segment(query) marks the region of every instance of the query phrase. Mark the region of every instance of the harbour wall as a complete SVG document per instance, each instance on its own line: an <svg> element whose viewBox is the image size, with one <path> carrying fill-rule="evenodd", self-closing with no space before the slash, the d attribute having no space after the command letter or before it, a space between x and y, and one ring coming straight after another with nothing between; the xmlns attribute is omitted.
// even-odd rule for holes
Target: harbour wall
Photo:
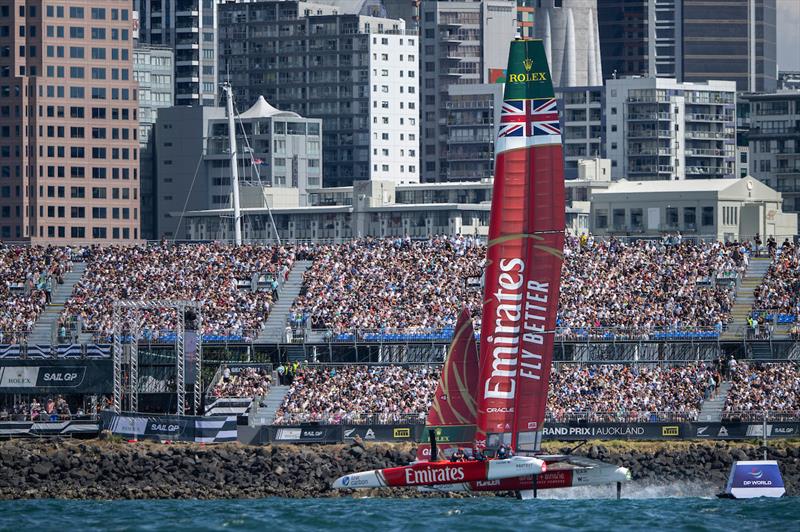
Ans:
<svg viewBox="0 0 800 532"><path fill-rule="evenodd" d="M408 464L414 457L415 447L411 444L374 443L370 444L248 446L237 444L204 445L200 444L163 444L151 442L130 443L113 439L78 441L64 439L0 441L0 499L37 498L81 499L126 499L187 498L210 499L225 498L379 496L444 496L439 494L422 494L414 490L333 491L328 487L335 478L351 472ZM654 487L695 486L689 494L711 496L723 489L732 461L763 457L757 445L743 442L595 442L577 449L575 453L630 468L634 481L623 488L623 496L637 496ZM800 494L800 440L770 441L769 458L779 460L788 495ZM548 452L564 452L568 444L551 442L545 446Z"/></svg>

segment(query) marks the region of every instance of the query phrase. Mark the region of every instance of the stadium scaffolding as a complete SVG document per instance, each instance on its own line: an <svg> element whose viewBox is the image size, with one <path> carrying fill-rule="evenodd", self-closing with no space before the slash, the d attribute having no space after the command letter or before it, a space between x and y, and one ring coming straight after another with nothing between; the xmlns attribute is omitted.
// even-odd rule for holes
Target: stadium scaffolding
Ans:
<svg viewBox="0 0 800 532"><path fill-rule="evenodd" d="M176 370L176 393L177 415L185 415L186 371L187 356L186 349L186 339L187 311L193 311L195 316L192 330L199 331L201 326L201 305L197 302L185 300L150 300L138 301L124 300L113 303L113 333L112 337L113 375L113 411L119 414L122 410L123 388L123 360L125 353L124 345L127 345L128 378L127 387L129 399L128 405L131 412L138 412L139 378L139 342L142 326L141 312L150 309L171 309L177 313L175 336ZM202 335L195 333L196 347L189 352L194 356L193 409L195 413L200 412L202 393L201 377L202 363Z"/></svg>

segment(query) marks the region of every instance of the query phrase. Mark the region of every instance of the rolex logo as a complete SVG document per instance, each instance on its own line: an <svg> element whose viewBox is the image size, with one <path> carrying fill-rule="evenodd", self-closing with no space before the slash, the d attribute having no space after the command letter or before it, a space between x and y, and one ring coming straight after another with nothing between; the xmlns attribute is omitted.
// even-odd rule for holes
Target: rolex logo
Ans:
<svg viewBox="0 0 800 532"><path fill-rule="evenodd" d="M533 60L529 58L525 58L523 61L523 65L525 69L525 70L529 72L531 70L533 66Z"/></svg>

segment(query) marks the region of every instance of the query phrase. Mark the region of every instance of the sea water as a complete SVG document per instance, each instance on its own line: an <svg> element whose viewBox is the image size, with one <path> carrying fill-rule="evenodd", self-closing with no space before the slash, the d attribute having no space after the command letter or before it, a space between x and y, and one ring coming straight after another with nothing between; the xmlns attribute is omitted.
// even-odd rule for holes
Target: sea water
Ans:
<svg viewBox="0 0 800 532"><path fill-rule="evenodd" d="M227 500L95 501L33 500L0 502L0 530L12 530L16 532L91 530L201 531L206 530L237 530L277 532L309 530L388 531L394 530L425 531L492 531L591 530L595 531L648 530L732 531L739 530L800 530L800 498L735 500L695 497L675 497L623 499L567 499L545 498L527 501L504 498L481 497L469 499L385 499L379 498Z"/></svg>

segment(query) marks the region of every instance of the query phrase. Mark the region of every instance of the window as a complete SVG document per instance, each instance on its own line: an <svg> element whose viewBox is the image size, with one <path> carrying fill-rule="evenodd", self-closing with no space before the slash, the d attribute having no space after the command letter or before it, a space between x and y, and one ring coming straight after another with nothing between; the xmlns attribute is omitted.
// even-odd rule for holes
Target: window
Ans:
<svg viewBox="0 0 800 532"><path fill-rule="evenodd" d="M71 238L76 239L80 239L85 238L85 227L73 226L75 227L71 227ZM63 233L62 227L59 227L59 233ZM63 237L63 234L58 235Z"/></svg>
<svg viewBox="0 0 800 532"><path fill-rule="evenodd" d="M625 209L613 209L613 228L616 230L621 230L625 228Z"/></svg>
<svg viewBox="0 0 800 532"><path fill-rule="evenodd" d="M701 217L701 222L703 226L714 226L714 206L707 206L702 208Z"/></svg>
<svg viewBox="0 0 800 532"><path fill-rule="evenodd" d="M595 215L596 227L602 229L606 229L608 226L608 209L597 209Z"/></svg>
<svg viewBox="0 0 800 532"><path fill-rule="evenodd" d="M665 215L666 223L667 228L678 228L678 207L666 207L665 211Z"/></svg>
<svg viewBox="0 0 800 532"><path fill-rule="evenodd" d="M696 207L685 207L684 209L683 224L685 229L692 230L696 229Z"/></svg>

